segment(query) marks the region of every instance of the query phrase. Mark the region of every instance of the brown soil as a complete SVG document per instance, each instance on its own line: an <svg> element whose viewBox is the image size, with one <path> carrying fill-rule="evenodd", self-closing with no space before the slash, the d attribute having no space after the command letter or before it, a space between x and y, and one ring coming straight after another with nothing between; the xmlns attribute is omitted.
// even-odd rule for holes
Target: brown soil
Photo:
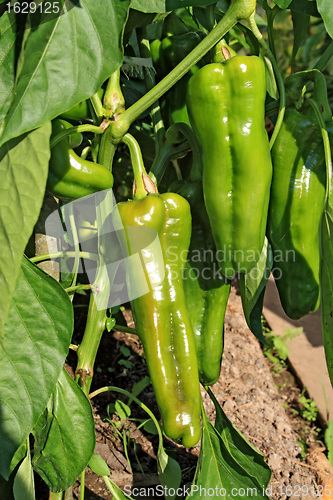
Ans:
<svg viewBox="0 0 333 500"><path fill-rule="evenodd" d="M227 416L244 436L263 454L272 471L269 496L273 500L292 498L318 498L318 485L322 484L322 478L327 462L322 444L317 442L316 423L312 425L305 422L298 414L298 398L300 391L291 373L284 369L272 377L271 370L273 364L263 355L260 344L247 328L243 315L240 298L233 287L228 305L225 322L225 345L220 380L211 388ZM116 427L118 418L107 412L108 405L119 399L127 402L126 398L114 393L106 393L92 400L96 422L97 442L96 452L105 459L111 470L111 479L121 488L130 485L149 487L159 484L156 466L157 437L137 428L137 423L129 420L123 425ZM131 391L134 384L148 374L140 342L135 335L116 332L104 334L96 363L93 390L106 385L113 385ZM164 445L176 458L182 469L182 479L184 483L192 482L200 446L187 450L169 441ZM86 480L86 500L112 498L102 479L87 469ZM155 414L159 415L151 384L138 396ZM215 407L203 389L202 395L206 412L213 423ZM132 419L146 419L146 414L136 404L131 403ZM307 442L313 453L304 462L299 441ZM122 434L125 430L128 440L128 455L131 465L126 461ZM73 488L74 497L79 499L79 482ZM127 326L132 326L130 312L126 311ZM119 350L121 345L129 347L130 355ZM68 360L70 365L74 366L75 357Z"/></svg>

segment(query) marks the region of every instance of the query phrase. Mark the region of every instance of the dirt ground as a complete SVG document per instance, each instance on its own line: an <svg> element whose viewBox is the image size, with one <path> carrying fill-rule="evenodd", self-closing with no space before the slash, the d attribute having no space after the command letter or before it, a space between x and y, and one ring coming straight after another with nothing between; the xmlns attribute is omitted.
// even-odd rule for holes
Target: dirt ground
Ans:
<svg viewBox="0 0 333 500"><path fill-rule="evenodd" d="M317 488L329 477L325 470L328 463L323 452L324 448L312 431L317 424L306 426L291 408L300 391L290 373L283 371L273 381L268 360L263 354L259 343L246 326L242 311L241 301L234 287L229 300L225 321L225 344L220 380L211 388L227 416L242 434L263 454L272 471L272 477L268 492L272 500L291 498L320 498ZM156 466L157 437L137 428L137 423L130 421L116 430L116 418L107 414L107 406L117 399L127 400L118 395L109 393L97 397L93 400L97 434L97 451L107 462L111 470L111 478L121 489L127 485L146 486L159 484ZM104 335L97 359L93 390L105 385L114 385L131 391L133 385L148 374L140 343L135 335L116 332ZM184 484L192 481L199 452L199 445L189 451L169 441L164 445L177 459L182 469ZM87 469L86 480L86 499L112 499L111 495L105 487L103 479ZM150 384L138 398L158 415L153 389ZM214 409L213 404L203 388L202 395L207 415L214 422ZM147 415L133 402L131 419L144 419ZM299 440L306 440L311 452L303 461ZM131 467L126 459L121 435L125 428L128 438L128 455ZM73 488L74 497L79 498L79 482ZM121 352L119 346L127 346L129 350ZM131 321L128 311L126 320ZM277 385L283 389L278 393Z"/></svg>

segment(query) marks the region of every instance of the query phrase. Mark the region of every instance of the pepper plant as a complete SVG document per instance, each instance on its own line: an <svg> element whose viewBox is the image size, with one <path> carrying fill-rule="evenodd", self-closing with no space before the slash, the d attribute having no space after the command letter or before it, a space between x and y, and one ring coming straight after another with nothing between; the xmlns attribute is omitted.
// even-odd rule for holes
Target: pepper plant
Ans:
<svg viewBox="0 0 333 500"><path fill-rule="evenodd" d="M232 278L238 277L245 318L251 331L264 343L261 316L266 282L272 270L284 309L291 318L300 318L321 306L323 337L329 374L333 378L333 209L331 148L332 132L332 84L333 24L327 0L236 0L216 2L205 0L62 0L26 2L0 0L0 190L1 297L0 302L0 498L35 499L34 474L38 474L47 485L52 499L70 498L72 485L80 475L80 498L84 499L86 466L101 475L115 499L126 496L110 479L108 465L95 453L95 428L90 399L106 392L122 393L146 410L158 431L157 469L167 497L174 498L182 480L179 464L166 453L163 444L166 437L191 448L200 441L200 455L189 498L203 498L201 488L226 498L247 487L256 489L256 497L265 499L271 473L262 455L245 440L224 414L210 387L219 379L223 349L224 319ZM133 333L133 329L116 323L120 304L130 303L137 333L142 343L160 414L156 416L133 395L114 385L91 389L96 357L104 331L116 329ZM276 37L274 21L283 10L292 18L292 52L287 63L278 56L282 44ZM55 208L45 221L46 237L61 238L58 247L45 253L31 250L31 241L51 199ZM85 329L78 346L73 344L73 331L78 332L73 312L77 292L89 296ZM216 416L214 425L208 420L201 401L200 382L215 404ZM38 268L42 260L61 263L58 280ZM70 349L77 355L74 380L63 367ZM321 37L309 35L314 24L320 27ZM265 115L273 130L265 130Z"/></svg>

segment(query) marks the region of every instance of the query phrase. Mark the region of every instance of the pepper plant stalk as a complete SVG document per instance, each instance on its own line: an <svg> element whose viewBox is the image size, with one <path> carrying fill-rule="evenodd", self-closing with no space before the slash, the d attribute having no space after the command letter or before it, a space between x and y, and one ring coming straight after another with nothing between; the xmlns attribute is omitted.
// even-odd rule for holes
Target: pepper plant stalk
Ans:
<svg viewBox="0 0 333 500"><path fill-rule="evenodd" d="M98 310L94 295L91 292L87 321L83 339L77 351L78 357L78 362L75 376L75 380L81 387L84 392L88 397L92 380L94 365L101 338L105 328L106 314L106 310Z"/></svg>

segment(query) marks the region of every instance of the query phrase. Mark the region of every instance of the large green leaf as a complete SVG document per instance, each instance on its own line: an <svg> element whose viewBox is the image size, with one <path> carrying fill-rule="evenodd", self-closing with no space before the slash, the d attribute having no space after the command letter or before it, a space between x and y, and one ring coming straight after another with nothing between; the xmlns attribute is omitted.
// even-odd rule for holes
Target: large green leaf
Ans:
<svg viewBox="0 0 333 500"><path fill-rule="evenodd" d="M218 412L216 428L210 423L204 411L202 413L202 437L200 453L194 481L191 488L191 492L187 498L205 500L216 498L235 500L253 497L268 500L265 490L270 479L270 471L261 454L247 442L228 420L214 398L213 400Z"/></svg>
<svg viewBox="0 0 333 500"><path fill-rule="evenodd" d="M57 384L44 412L39 419L33 432L35 439L35 444L32 463L34 469L44 480L52 491L65 490L71 486L87 465L93 453L95 445L95 428L91 405L79 386L70 378L64 368L60 374Z"/></svg>
<svg viewBox="0 0 333 500"><path fill-rule="evenodd" d="M66 12L56 17L52 14L32 14L30 20L31 25L25 36L24 52L21 56L19 73L15 89L15 95L5 119L5 126L0 144L5 142L50 120L79 102L93 95L104 81L121 65L123 56L121 42L123 28L128 14L129 0L80 0Z"/></svg>
<svg viewBox="0 0 333 500"><path fill-rule="evenodd" d="M266 343L265 339L263 335L261 319L264 298L265 288L273 263L273 257L271 248L266 237L265 240L264 245L259 259L255 267L250 272L245 275L241 275L239 279L240 290L244 314L247 324L252 332L261 342Z"/></svg>
<svg viewBox="0 0 333 500"><path fill-rule="evenodd" d="M211 390L210 388L208 392L214 404L216 412L215 428L220 433L221 437L229 448L230 453L237 462L238 464L242 466L248 475L252 477L254 482L257 482L258 486L266 488L271 478L271 471L264 458L253 445L249 443L233 425L226 416Z"/></svg>
<svg viewBox="0 0 333 500"><path fill-rule="evenodd" d="M0 59L1 63L0 68L0 131L1 129L1 125L10 105L12 92L14 86L15 76L15 43L16 39L15 20L15 14L6 12L0 17Z"/></svg>
<svg viewBox="0 0 333 500"><path fill-rule="evenodd" d="M333 27L332 6L332 1L330 0L317 0L317 4L318 10L322 17L324 22L325 27L328 33L333 40Z"/></svg>
<svg viewBox="0 0 333 500"><path fill-rule="evenodd" d="M320 272L321 313L322 317L322 327L323 339L328 370L331 382L333 386L333 298L333 199L332 202L332 206L328 201L326 209L323 214L321 229L321 249Z"/></svg>
<svg viewBox="0 0 333 500"><path fill-rule="evenodd" d="M1 444L0 463L0 474L7 480L11 471L11 461L16 450L27 438L45 408L54 388L68 351L73 329L73 310L71 302L60 284L24 258L22 262L4 331L3 343L0 347L0 440Z"/></svg>
<svg viewBox="0 0 333 500"><path fill-rule="evenodd" d="M49 147L49 140L52 126L48 123L42 127L22 137L12 140L0 148L0 246L1 250L0 271L0 345L4 326L9 309L10 303L24 250L37 220L42 205L46 184L50 154Z"/></svg>
<svg viewBox="0 0 333 500"><path fill-rule="evenodd" d="M167 12L166 7L166 0L132 0L131 4L131 8L142 12L149 13L154 13Z"/></svg>
<svg viewBox="0 0 333 500"><path fill-rule="evenodd" d="M149 13L155 13L168 12L180 8L184 7L197 6L206 6L215 3L213 0L132 0L131 8L142 12Z"/></svg>
<svg viewBox="0 0 333 500"><path fill-rule="evenodd" d="M274 0L275 4L279 6L281 9L285 9L288 8L291 2L291 0Z"/></svg>
<svg viewBox="0 0 333 500"><path fill-rule="evenodd" d="M292 1L289 6L290 9L297 12L312 15L310 16L320 17L320 15L317 9L317 6L315 1L311 0L292 0Z"/></svg>

